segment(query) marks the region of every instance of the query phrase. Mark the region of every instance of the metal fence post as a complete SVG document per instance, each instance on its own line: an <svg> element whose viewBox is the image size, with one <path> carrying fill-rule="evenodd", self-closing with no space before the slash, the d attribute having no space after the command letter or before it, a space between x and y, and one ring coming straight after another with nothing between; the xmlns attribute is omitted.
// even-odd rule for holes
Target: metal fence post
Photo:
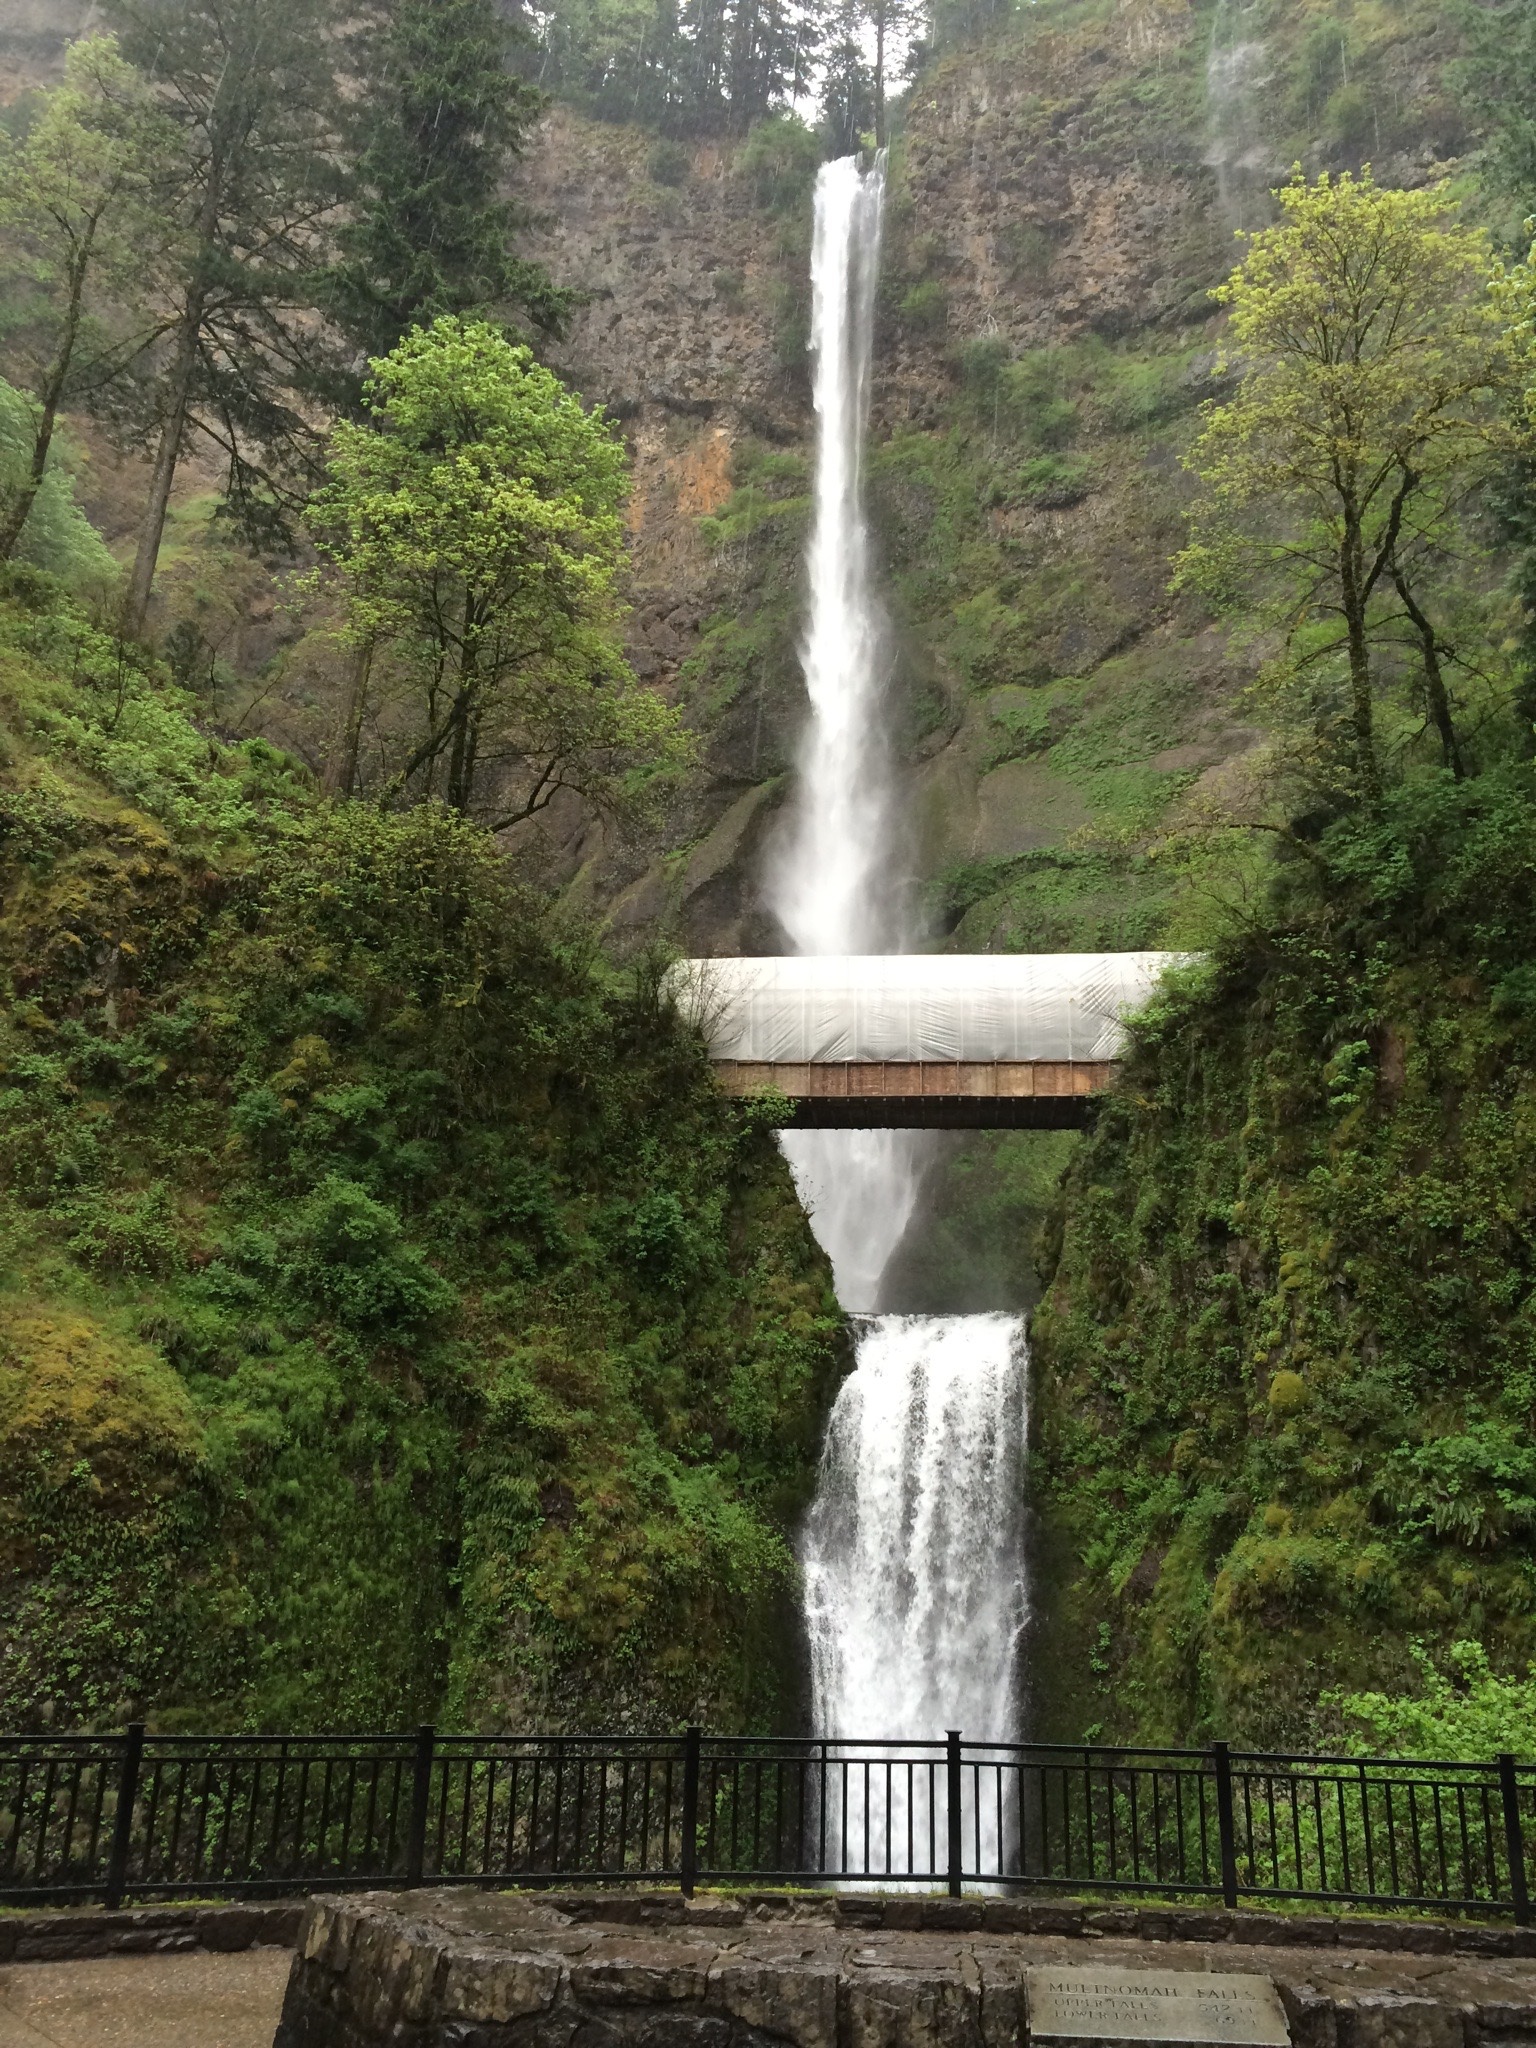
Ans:
<svg viewBox="0 0 1536 2048"><path fill-rule="evenodd" d="M1497 1762L1502 1799L1506 1847L1509 1869L1510 1893L1516 1924L1530 1925L1531 1915L1515 1758L1511 1752L1498 1753Z"/></svg>
<svg viewBox="0 0 1536 2048"><path fill-rule="evenodd" d="M141 1769L146 1728L144 1723L133 1723L127 1727L121 1761L113 1833L104 1903L108 1909L120 1908L126 1890L132 1839L133 1818Z"/></svg>
<svg viewBox="0 0 1536 2048"><path fill-rule="evenodd" d="M680 1852L680 1885L684 1898L691 1898L694 1894L698 1865L698 1823L702 1732L698 1725L690 1725L685 1732L684 1751L682 1825Z"/></svg>
<svg viewBox="0 0 1536 2048"><path fill-rule="evenodd" d="M962 1895L963 1841L961 1730L948 1730L946 1749L948 1868L948 1893L956 1899Z"/></svg>
<svg viewBox="0 0 1536 2048"><path fill-rule="evenodd" d="M1236 1907L1238 1900L1236 1843L1233 1792L1229 1746L1225 1741L1217 1741L1212 1747L1215 1769L1218 1831L1223 1904L1230 1908Z"/></svg>
<svg viewBox="0 0 1536 2048"><path fill-rule="evenodd" d="M425 1870L425 1848L435 1744L435 1727L430 1724L422 1724L417 1730L414 1751L412 1794L406 1849L406 1878L409 1885L417 1886L422 1883Z"/></svg>

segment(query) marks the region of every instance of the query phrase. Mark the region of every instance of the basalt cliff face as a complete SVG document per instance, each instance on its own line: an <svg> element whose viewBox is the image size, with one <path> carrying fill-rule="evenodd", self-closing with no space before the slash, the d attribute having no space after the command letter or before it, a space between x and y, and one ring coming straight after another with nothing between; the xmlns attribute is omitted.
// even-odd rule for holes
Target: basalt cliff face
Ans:
<svg viewBox="0 0 1536 2048"><path fill-rule="evenodd" d="M907 871L925 928L958 947L1140 945L1179 934L1178 893L1146 856L1155 834L1188 807L1242 803L1253 732L1241 704L1249 669L1198 604L1167 589L1188 484L1179 464L1202 401L1220 388L1219 321L1208 293L1235 260L1234 229L1267 218L1267 191L1293 161L1346 167L1370 155L1384 181L1414 184L1439 174L1469 143L1443 83L1450 36L1427 10L1323 39L1305 10L1133 4L1029 9L977 45L940 56L914 86L892 154L868 465L898 652L890 715L909 781ZM658 841L630 845L571 812L547 829L545 859L625 937L660 929L692 951L774 951L782 942L756 891L805 709L795 652L812 434L805 355L810 172L767 162L762 147L696 146L683 176L642 131L598 125L556 108L527 167L526 196L545 221L533 251L590 295L554 359L579 387L621 417L634 455L635 664L686 707L702 739L704 767Z"/></svg>

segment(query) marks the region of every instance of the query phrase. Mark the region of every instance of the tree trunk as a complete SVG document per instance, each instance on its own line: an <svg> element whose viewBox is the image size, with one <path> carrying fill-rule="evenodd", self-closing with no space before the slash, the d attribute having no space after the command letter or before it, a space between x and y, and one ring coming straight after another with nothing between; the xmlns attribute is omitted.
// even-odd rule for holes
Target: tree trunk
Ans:
<svg viewBox="0 0 1536 2048"><path fill-rule="evenodd" d="M1464 779L1465 772L1439 657L1439 643L1431 621L1414 598L1405 576L1394 558L1390 571L1394 584L1419 637L1428 710L1440 738L1444 761L1457 781Z"/></svg>
<svg viewBox="0 0 1536 2048"><path fill-rule="evenodd" d="M1351 695L1351 715L1356 763L1362 794L1373 805L1380 797L1380 782L1374 747L1373 689L1366 621L1368 598L1363 570L1361 538L1357 522L1349 518L1340 550L1341 598L1346 623Z"/></svg>
<svg viewBox="0 0 1536 2048"><path fill-rule="evenodd" d="M147 507L124 608L124 630L130 638L142 636L176 470L186 429L203 314L203 293L196 288L190 296L179 328L170 387L170 404L151 476Z"/></svg>
<svg viewBox="0 0 1536 2048"><path fill-rule="evenodd" d="M325 785L328 794L349 797L355 794L358 785L362 725L365 717L373 651L371 639L357 649L349 685L346 716L341 743L336 756L327 769Z"/></svg>
<svg viewBox="0 0 1536 2048"><path fill-rule="evenodd" d="M41 399L41 413L36 429L27 477L0 527L0 562L10 560L22 534L43 481L60 408L79 333L85 280L94 239L95 223L91 224L81 247L75 253L68 270L69 290L64 325Z"/></svg>
<svg viewBox="0 0 1536 2048"><path fill-rule="evenodd" d="M148 504L125 605L124 630L130 638L142 635L172 488L186 429L198 350L207 309L210 265L216 242L226 163L216 147L207 165L207 180L198 212L196 255L187 287L186 305L178 329L170 385L170 403L152 474Z"/></svg>

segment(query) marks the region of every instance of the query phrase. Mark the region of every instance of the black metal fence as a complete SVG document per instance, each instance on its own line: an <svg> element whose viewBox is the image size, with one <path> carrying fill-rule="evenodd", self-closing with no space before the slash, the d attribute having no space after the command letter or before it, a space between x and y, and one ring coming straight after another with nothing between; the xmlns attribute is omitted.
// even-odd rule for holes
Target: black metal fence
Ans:
<svg viewBox="0 0 1536 2048"><path fill-rule="evenodd" d="M1536 1818L1536 1762L1440 1762L1186 1751L939 1741L905 1742L680 1736L445 1737L426 1727L407 1737L193 1737L152 1735L138 1725L119 1736L0 1737L0 1900L34 1903L470 1882L516 1884L774 1882L1016 1888L1258 1901L1278 1899L1503 1913L1527 1924Z"/></svg>

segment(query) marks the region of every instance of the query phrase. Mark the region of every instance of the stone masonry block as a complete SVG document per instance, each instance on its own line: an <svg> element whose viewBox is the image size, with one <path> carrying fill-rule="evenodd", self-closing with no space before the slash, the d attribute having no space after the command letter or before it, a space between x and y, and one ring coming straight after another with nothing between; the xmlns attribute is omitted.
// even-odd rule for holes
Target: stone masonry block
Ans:
<svg viewBox="0 0 1536 2048"><path fill-rule="evenodd" d="M844 2048L982 2048L979 1995L972 1987L956 1982L867 1968L843 1983L840 2038Z"/></svg>
<svg viewBox="0 0 1536 2048"><path fill-rule="evenodd" d="M1338 2048L1463 2048L1465 2029L1460 2011L1431 1997L1385 1991L1364 1993L1338 2005Z"/></svg>
<svg viewBox="0 0 1536 2048"><path fill-rule="evenodd" d="M549 2009L560 1994L563 1972L557 1960L533 1955L457 1949L449 1953L442 1988L441 2009L449 2018L477 2021L507 2022Z"/></svg>
<svg viewBox="0 0 1536 2048"><path fill-rule="evenodd" d="M709 2005L750 2027L787 2040L797 2048L837 2048L838 2002L838 1969L797 1963L792 1968L722 1961L709 1971L707 1989Z"/></svg>

